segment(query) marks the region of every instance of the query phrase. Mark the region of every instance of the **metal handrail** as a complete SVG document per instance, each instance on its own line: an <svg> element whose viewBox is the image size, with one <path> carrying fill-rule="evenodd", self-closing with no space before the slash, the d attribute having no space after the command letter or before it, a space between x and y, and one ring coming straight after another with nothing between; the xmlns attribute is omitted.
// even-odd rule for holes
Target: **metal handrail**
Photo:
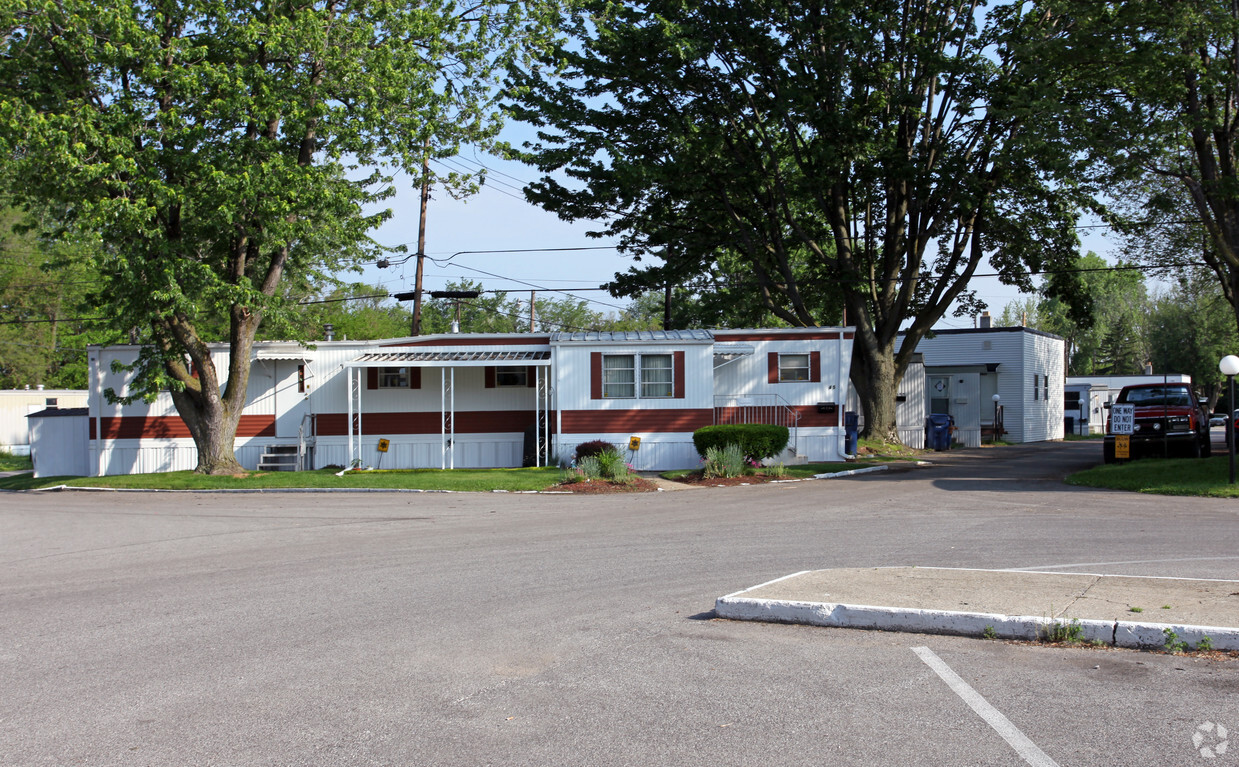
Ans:
<svg viewBox="0 0 1239 767"><path fill-rule="evenodd" d="M767 393L750 395L714 395L713 421L715 425L724 424L753 423L786 426L790 432L790 445L793 453L798 453L798 425L801 415L795 408L778 394Z"/></svg>

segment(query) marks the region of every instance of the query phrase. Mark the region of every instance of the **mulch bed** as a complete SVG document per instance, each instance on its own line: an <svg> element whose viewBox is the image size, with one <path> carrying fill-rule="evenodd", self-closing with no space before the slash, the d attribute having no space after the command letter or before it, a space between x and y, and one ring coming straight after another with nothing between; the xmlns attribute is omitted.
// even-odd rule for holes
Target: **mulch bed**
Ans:
<svg viewBox="0 0 1239 767"><path fill-rule="evenodd" d="M759 474L728 478L720 477L706 478L698 472L681 477L678 481L695 486L716 487L726 487L761 484L778 479L777 477Z"/></svg>
<svg viewBox="0 0 1239 767"><path fill-rule="evenodd" d="M603 480L593 480L556 485L548 489L559 492L568 492L576 494L602 494L625 493L656 492L659 488L653 481L637 477L625 484L613 483Z"/></svg>

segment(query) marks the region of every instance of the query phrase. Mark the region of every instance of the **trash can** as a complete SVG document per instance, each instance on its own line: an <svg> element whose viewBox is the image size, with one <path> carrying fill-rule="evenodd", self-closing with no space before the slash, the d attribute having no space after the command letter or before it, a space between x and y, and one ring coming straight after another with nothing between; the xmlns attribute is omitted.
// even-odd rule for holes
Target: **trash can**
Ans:
<svg viewBox="0 0 1239 767"><path fill-rule="evenodd" d="M953 422L952 416L945 414L931 414L927 421L927 446L936 451L942 451L949 450L951 445L951 434Z"/></svg>
<svg viewBox="0 0 1239 767"><path fill-rule="evenodd" d="M845 429L845 454L850 455L855 455L857 450L858 432L859 416L857 412L851 411L845 413L844 421Z"/></svg>
<svg viewBox="0 0 1239 767"><path fill-rule="evenodd" d="M1076 433L1075 428L1076 418L1073 416L1065 416L1065 434L1069 435L1073 435Z"/></svg>

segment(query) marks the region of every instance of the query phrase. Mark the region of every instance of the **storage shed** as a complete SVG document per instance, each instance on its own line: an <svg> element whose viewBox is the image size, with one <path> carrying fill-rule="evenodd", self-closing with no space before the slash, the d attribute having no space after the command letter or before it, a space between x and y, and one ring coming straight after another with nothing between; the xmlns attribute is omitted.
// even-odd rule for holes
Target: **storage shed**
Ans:
<svg viewBox="0 0 1239 767"><path fill-rule="evenodd" d="M89 451L89 408L67 408L51 407L29 415L30 445L34 479L52 476L86 476L90 474Z"/></svg>

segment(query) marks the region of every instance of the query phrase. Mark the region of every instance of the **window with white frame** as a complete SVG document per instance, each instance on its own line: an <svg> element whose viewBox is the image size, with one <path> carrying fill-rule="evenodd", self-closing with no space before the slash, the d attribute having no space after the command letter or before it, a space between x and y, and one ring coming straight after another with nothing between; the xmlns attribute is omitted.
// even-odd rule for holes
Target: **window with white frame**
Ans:
<svg viewBox="0 0 1239 767"><path fill-rule="evenodd" d="M602 396L606 398L636 398L636 355L603 355L603 373Z"/></svg>
<svg viewBox="0 0 1239 767"><path fill-rule="evenodd" d="M498 387L525 387L528 383L528 371L526 367L522 366L498 366L495 371L495 382Z"/></svg>
<svg viewBox="0 0 1239 767"><path fill-rule="evenodd" d="M672 354L606 355L602 356L602 398L673 398L675 385L674 376L674 359Z"/></svg>
<svg viewBox="0 0 1239 767"><path fill-rule="evenodd" d="M405 367L380 368L378 379L378 388L382 389L387 388L409 388L409 369Z"/></svg>
<svg viewBox="0 0 1239 767"><path fill-rule="evenodd" d="M671 354L645 354L640 356L641 366L641 398L671 398L673 394L673 359Z"/></svg>
<svg viewBox="0 0 1239 767"><path fill-rule="evenodd" d="M804 353L802 354L779 354L779 382L806 382L811 380L810 361L810 354Z"/></svg>

